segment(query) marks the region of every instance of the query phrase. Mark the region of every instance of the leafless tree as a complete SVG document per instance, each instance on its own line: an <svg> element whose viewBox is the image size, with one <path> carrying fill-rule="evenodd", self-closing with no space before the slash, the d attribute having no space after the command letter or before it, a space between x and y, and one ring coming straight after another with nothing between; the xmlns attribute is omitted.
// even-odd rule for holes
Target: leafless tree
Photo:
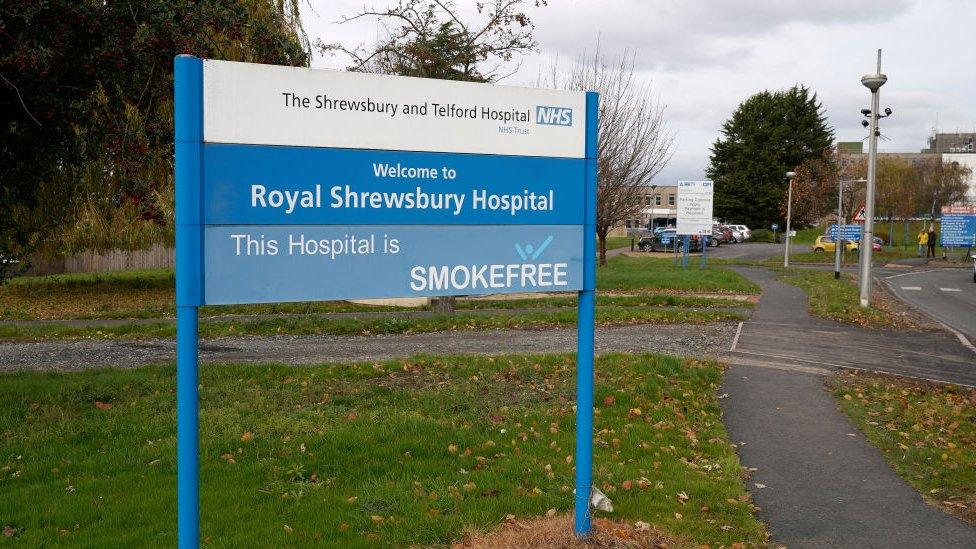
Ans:
<svg viewBox="0 0 976 549"><path fill-rule="evenodd" d="M650 82L640 79L635 72L636 55L627 53L616 59L607 58L598 48L592 55L582 54L569 74L562 75L554 64L549 84L558 88L599 92L598 129L599 133L596 231L599 242L599 265L606 265L606 238L610 230L625 220L639 216L642 205L642 198L647 192L649 183L665 166L673 155L674 133L668 128L664 115L666 106L660 102Z"/></svg>
<svg viewBox="0 0 976 549"><path fill-rule="evenodd" d="M374 44L353 46L319 41L316 46L323 53L344 55L350 59L348 70L430 78L485 82L494 82L514 72L509 63L520 56L535 50L537 45L533 35L534 27L524 8L531 6L538 7L546 5L547 0L498 0L474 2L475 14L469 17L451 0L400 0L389 8L364 8L355 14L341 18L338 22L343 23L374 17L382 26L384 36Z"/></svg>
<svg viewBox="0 0 976 549"><path fill-rule="evenodd" d="M918 179L916 204L921 208L927 208L929 217L933 219L941 206L960 202L965 198L968 186L966 181L971 174L970 169L956 162L947 162L940 159L933 159L917 166L919 174Z"/></svg>

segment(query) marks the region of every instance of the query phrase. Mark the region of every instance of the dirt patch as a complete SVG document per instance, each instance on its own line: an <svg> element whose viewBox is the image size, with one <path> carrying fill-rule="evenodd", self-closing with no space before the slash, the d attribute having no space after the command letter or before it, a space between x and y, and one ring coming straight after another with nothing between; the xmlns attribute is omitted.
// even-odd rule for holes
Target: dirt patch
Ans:
<svg viewBox="0 0 976 549"><path fill-rule="evenodd" d="M534 549L613 549L646 548L665 549L696 546L686 542L682 542L647 523L637 522L633 524L602 519L594 519L592 523L593 529L592 534L585 538L577 538L573 532L573 520L571 516L563 515L528 519L524 520L509 516L501 527L487 534L473 532L460 541L453 544L454 549L470 548L477 549L521 549L530 547Z"/></svg>

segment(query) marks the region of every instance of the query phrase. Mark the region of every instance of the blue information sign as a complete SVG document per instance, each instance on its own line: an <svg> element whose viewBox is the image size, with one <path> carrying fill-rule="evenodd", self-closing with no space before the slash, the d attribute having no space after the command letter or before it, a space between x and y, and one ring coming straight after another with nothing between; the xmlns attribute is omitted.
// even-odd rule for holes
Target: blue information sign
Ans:
<svg viewBox="0 0 976 549"><path fill-rule="evenodd" d="M575 532L585 535L590 529L589 505L592 465L597 119L597 93L547 90L216 61L180 56L175 60L178 542L181 549L199 546L198 454L198 306L212 304L564 291L579 291L578 331Z"/></svg>
<svg viewBox="0 0 976 549"><path fill-rule="evenodd" d="M857 224L840 225L840 238L849 241L859 241L861 236L862 226ZM828 227L827 234L830 238L835 239L837 238L837 224L832 224Z"/></svg>
<svg viewBox="0 0 976 549"><path fill-rule="evenodd" d="M948 214L944 213L941 218L941 246L946 247L976 247L976 213L954 214Z"/></svg>

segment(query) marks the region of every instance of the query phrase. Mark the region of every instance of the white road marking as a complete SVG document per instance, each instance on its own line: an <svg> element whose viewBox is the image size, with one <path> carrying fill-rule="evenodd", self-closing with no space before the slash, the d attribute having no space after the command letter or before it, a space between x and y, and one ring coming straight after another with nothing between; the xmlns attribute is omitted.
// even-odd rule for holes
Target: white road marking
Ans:
<svg viewBox="0 0 976 549"><path fill-rule="evenodd" d="M730 350L731 351L735 351L741 332L743 326L743 322L739 322Z"/></svg>
<svg viewBox="0 0 976 549"><path fill-rule="evenodd" d="M961 292L961 289L957 288L940 288L939 287L940 291L947 292Z"/></svg>
<svg viewBox="0 0 976 549"><path fill-rule="evenodd" d="M921 286L901 286L902 290L919 291L921 290Z"/></svg>

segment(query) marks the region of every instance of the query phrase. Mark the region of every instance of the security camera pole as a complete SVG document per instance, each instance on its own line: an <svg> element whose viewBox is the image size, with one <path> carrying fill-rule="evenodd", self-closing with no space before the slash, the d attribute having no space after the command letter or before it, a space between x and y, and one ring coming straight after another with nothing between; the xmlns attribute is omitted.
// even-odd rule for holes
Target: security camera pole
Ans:
<svg viewBox="0 0 976 549"><path fill-rule="evenodd" d="M869 307L872 284L873 228L876 179L877 140L879 112L879 90L887 81L887 76L881 73L881 49L877 54L877 73L865 75L861 79L861 83L871 91L871 112L869 118L869 153L867 186L866 195L864 221L859 248L860 272L860 307Z"/></svg>
<svg viewBox="0 0 976 549"><path fill-rule="evenodd" d="M793 181L795 177L795 172L791 171L785 174L789 181L788 190L788 208L786 224L786 236L784 254L784 267L789 267L789 258L791 242L791 217L792 191Z"/></svg>

